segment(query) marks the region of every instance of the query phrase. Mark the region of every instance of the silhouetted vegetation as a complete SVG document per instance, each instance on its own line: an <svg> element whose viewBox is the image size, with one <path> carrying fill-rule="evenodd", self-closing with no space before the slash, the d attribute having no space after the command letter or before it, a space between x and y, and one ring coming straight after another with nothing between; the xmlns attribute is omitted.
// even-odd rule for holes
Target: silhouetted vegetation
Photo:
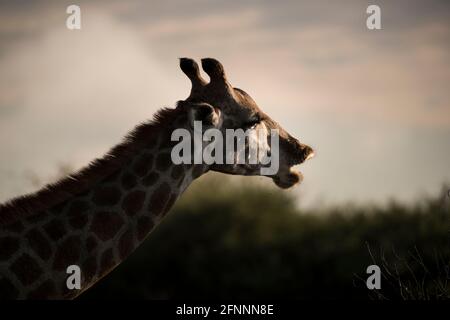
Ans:
<svg viewBox="0 0 450 320"><path fill-rule="evenodd" d="M384 207L338 207L319 211L298 209L292 195L274 187L269 188L256 184L246 184L220 176L220 179L202 179L179 201L172 211L130 258L96 286L81 297L85 299L100 298L251 298L272 297L276 298L369 299L450 299L450 219L449 200L446 192L434 199L421 199L413 207L393 203ZM371 291L366 288L366 267L372 264L379 265L382 271L381 290Z"/></svg>

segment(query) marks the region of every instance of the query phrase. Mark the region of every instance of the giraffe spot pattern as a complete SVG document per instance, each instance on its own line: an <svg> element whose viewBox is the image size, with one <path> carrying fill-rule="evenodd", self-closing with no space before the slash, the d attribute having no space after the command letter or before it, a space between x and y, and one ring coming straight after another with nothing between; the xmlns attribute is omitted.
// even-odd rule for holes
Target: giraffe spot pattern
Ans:
<svg viewBox="0 0 450 320"><path fill-rule="evenodd" d="M53 268L56 270L65 270L68 266L73 264L77 264L80 256L81 250L81 239L77 236L70 236L57 248L53 262Z"/></svg>
<svg viewBox="0 0 450 320"><path fill-rule="evenodd" d="M119 202L121 194L120 190L117 187L113 186L103 186L101 187L100 187L94 192L92 200L96 205L105 206L111 206L116 204Z"/></svg>
<svg viewBox="0 0 450 320"><path fill-rule="evenodd" d="M88 216L85 214L81 213L76 216L73 216L69 218L69 225L75 229L80 229L84 227L87 224L88 220Z"/></svg>
<svg viewBox="0 0 450 320"><path fill-rule="evenodd" d="M128 172L126 172L122 177L121 182L124 189L129 190L135 186L136 186L137 182L137 181L136 177L132 174Z"/></svg>
<svg viewBox="0 0 450 320"><path fill-rule="evenodd" d="M62 212L63 212L67 203L68 202L62 202L58 204L51 208L50 211L53 215L58 215Z"/></svg>
<svg viewBox="0 0 450 320"><path fill-rule="evenodd" d="M112 183L116 182L118 178L121 173L120 171L117 171L113 173L108 176L104 180L105 183L109 183L112 182Z"/></svg>
<svg viewBox="0 0 450 320"><path fill-rule="evenodd" d="M153 155L151 154L145 154L138 158L137 160L133 167L133 169L136 174L141 177L145 176L151 169L153 165Z"/></svg>
<svg viewBox="0 0 450 320"><path fill-rule="evenodd" d="M91 224L90 231L97 235L97 237L103 241L109 240L109 239L113 238L123 224L123 219L115 212L100 211L100 212L95 213Z"/></svg>
<svg viewBox="0 0 450 320"><path fill-rule="evenodd" d="M83 273L82 273L85 282L88 282L92 280L96 274L97 270L97 257L95 256L89 256L84 262L81 269Z"/></svg>
<svg viewBox="0 0 450 320"><path fill-rule="evenodd" d="M28 294L27 299L36 300L48 299L56 295L56 291L54 283L49 279L48 279L40 285L36 289L32 291Z"/></svg>
<svg viewBox="0 0 450 320"><path fill-rule="evenodd" d="M29 245L31 248L42 260L47 261L50 257L52 253L51 245L49 241L47 239L37 228L30 230L25 236L28 241Z"/></svg>
<svg viewBox="0 0 450 320"><path fill-rule="evenodd" d="M24 253L11 264L10 269L16 276L24 286L30 285L36 281L42 273L41 269L35 260L31 256L26 253Z"/></svg>
<svg viewBox="0 0 450 320"><path fill-rule="evenodd" d="M156 214L160 214L165 207L170 195L170 186L165 182L159 186L157 190L155 190L151 197L148 210L149 209L152 213Z"/></svg>
<svg viewBox="0 0 450 320"><path fill-rule="evenodd" d="M184 172L184 170L183 165L174 165L172 169L171 174L172 179L177 180L181 178Z"/></svg>
<svg viewBox="0 0 450 320"><path fill-rule="evenodd" d="M19 240L13 237L7 236L0 238L0 261L4 261L10 258L19 248L20 244Z"/></svg>
<svg viewBox="0 0 450 320"><path fill-rule="evenodd" d="M24 227L21 221L19 220L4 227L4 229L10 232L17 233L21 233L24 229Z"/></svg>
<svg viewBox="0 0 450 320"><path fill-rule="evenodd" d="M71 203L68 210L68 215L73 216L83 213L89 208L89 205L87 201L81 200L76 200Z"/></svg>
<svg viewBox="0 0 450 320"><path fill-rule="evenodd" d="M54 241L56 241L63 237L66 233L66 231L63 222L59 219L53 219L48 223L44 226L44 230L49 237Z"/></svg>
<svg viewBox="0 0 450 320"><path fill-rule="evenodd" d="M73 202L70 206L68 211L69 223L73 228L78 229L79 229L85 226L88 220L88 217L86 213L89 208L89 204L85 201L78 200Z"/></svg>
<svg viewBox="0 0 450 320"><path fill-rule="evenodd" d="M172 193L169 199L170 200L168 200L163 212L163 215L167 214L167 213L171 208L175 202L177 198L177 194Z"/></svg>
<svg viewBox="0 0 450 320"><path fill-rule="evenodd" d="M111 247L104 252L103 253L101 259L101 269L104 273L110 270L114 265L114 260L113 251Z"/></svg>
<svg viewBox="0 0 450 320"><path fill-rule="evenodd" d="M92 236L89 236L86 241L86 248L88 253L90 253L96 248L98 244L96 238Z"/></svg>
<svg viewBox="0 0 450 320"><path fill-rule="evenodd" d="M26 218L26 221L30 223L37 223L44 220L46 217L47 219L48 213L44 211L43 212L35 213L31 215Z"/></svg>
<svg viewBox="0 0 450 320"><path fill-rule="evenodd" d="M151 150L152 149L156 147L157 145L158 139L157 141L157 136L154 136L148 140L146 144L146 147Z"/></svg>
<svg viewBox="0 0 450 320"><path fill-rule="evenodd" d="M120 259L125 259L131 252L134 248L134 245L133 234L132 230L127 230L121 237L119 241L119 247L118 245L119 255Z"/></svg>
<svg viewBox="0 0 450 320"><path fill-rule="evenodd" d="M122 219L118 214L107 212L100 212L94 215L91 229L101 240L105 241L113 237L124 223ZM69 264L77 264L81 251L80 245L82 240L77 236L71 236L63 242L56 252L53 264L53 269L64 270ZM16 274L21 282L25 284L32 284L38 279L41 273L39 265L27 254L22 254L11 266L11 271ZM150 205L155 213L166 213L176 200L177 194L171 194L169 184L163 182L152 195ZM46 237L37 229L33 229L25 235L28 240L33 251L44 260L48 260L53 252ZM104 186L94 191L92 201L98 205L116 205L122 196L120 190L113 186ZM88 220L86 213L90 205L85 201L77 201L71 204L68 211L69 223L73 228L82 228ZM142 207L145 200L145 191L133 191L126 196L122 203L122 207L128 215L135 215ZM140 165L136 164L134 168L136 173L145 176L144 182L151 186L159 180L159 174L155 172L147 174L153 164L153 158L150 154L146 160L142 156ZM128 229L120 238L118 244L118 254L123 260L134 248L134 233ZM44 226L45 233L54 241L61 239L67 232L61 220L54 219ZM55 293L54 283L48 279L35 290L29 293L28 297L32 299L38 299ZM137 225L137 239L142 240L155 225L150 217L145 216L139 218ZM95 276L98 268L96 256L92 256L84 261L82 269L86 278ZM165 171L171 166L170 154L165 152L158 155L155 161L155 165L158 170ZM111 248L103 252L100 263L103 270L109 270L114 264L114 255ZM122 186L127 189L133 188L137 183L136 177L131 173L125 173L121 180ZM18 241L10 236L9 240L4 237L0 241L0 258L8 253L7 246L3 245L6 241L13 240L9 244L16 242L17 247L12 254L20 247ZM184 167L180 165L172 168L171 175L172 179L178 179L184 174ZM86 241L86 249L90 252L96 248L98 244L96 238L91 236ZM47 217L47 212L28 217L29 222L38 222ZM0 279L2 286L8 293L8 298L15 295L8 291L17 290L11 285L9 290L5 279ZM18 222L8 227L11 231L20 232L25 228ZM111 220L110 213L114 216L112 225L106 230L101 226ZM22 266L27 266L27 270L23 270ZM60 205L59 213L64 206ZM117 173L114 177L119 178Z"/></svg>
<svg viewBox="0 0 450 320"><path fill-rule="evenodd" d="M145 198L145 192L137 190L126 195L122 203L122 207L127 215L130 216L134 216L143 206Z"/></svg>
<svg viewBox="0 0 450 320"><path fill-rule="evenodd" d="M154 225L152 219L147 216L143 216L138 219L137 228L137 237L139 241L142 241L149 232L153 229Z"/></svg>
<svg viewBox="0 0 450 320"><path fill-rule="evenodd" d="M156 161L156 169L160 171L164 171L168 169L172 164L173 163L171 159L170 153L166 152L165 152L158 154Z"/></svg>
<svg viewBox="0 0 450 320"><path fill-rule="evenodd" d="M171 140L171 136L174 128L167 128L169 129L165 131L160 133L159 142L159 148L160 150L168 148L170 148L178 142L176 142Z"/></svg>
<svg viewBox="0 0 450 320"><path fill-rule="evenodd" d="M159 174L156 172L151 172L142 180L142 184L147 187L152 185L156 183L157 182L159 178Z"/></svg>

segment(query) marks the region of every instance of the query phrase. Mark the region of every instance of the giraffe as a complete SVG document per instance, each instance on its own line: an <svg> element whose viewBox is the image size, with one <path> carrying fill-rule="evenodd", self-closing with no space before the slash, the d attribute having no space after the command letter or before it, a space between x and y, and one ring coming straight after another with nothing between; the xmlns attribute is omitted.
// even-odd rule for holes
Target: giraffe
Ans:
<svg viewBox="0 0 450 320"><path fill-rule="evenodd" d="M193 180L210 171L243 175L258 175L258 165L232 164L172 164L170 153L175 143L171 138L171 133L178 127L193 131L193 121L201 121L208 127L215 127L222 131L231 128L242 128L247 130L266 129L277 129L280 137L279 150L280 165L277 173L270 177L280 188L289 188L303 179L300 173L291 168L314 155L312 148L299 142L262 111L248 94L240 89L232 87L228 81L221 63L213 58L202 58L201 65L210 78L209 83L201 77L198 64L190 58L180 58L180 67L190 80L192 86L189 98L178 102L176 108L164 108L157 112L153 119L136 127L121 143L114 147L103 157L94 161L82 170L42 189L35 193L13 199L0 206L0 299L73 299L89 288L126 259L164 217L177 199ZM66 282L68 275L66 271L69 265L79 266L81 273L81 289L68 289Z"/></svg>

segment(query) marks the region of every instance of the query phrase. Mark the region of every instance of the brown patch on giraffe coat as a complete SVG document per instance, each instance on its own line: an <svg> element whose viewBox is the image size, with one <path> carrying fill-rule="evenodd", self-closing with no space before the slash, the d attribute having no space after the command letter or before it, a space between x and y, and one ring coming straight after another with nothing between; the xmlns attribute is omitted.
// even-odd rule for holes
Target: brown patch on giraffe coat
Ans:
<svg viewBox="0 0 450 320"><path fill-rule="evenodd" d="M150 139L148 139L145 145L145 147L150 150L151 150L156 147L158 143L158 139L157 135L153 135Z"/></svg>
<svg viewBox="0 0 450 320"><path fill-rule="evenodd" d="M20 244L19 240L13 237L7 236L0 238L0 261L4 261L8 259L19 249L20 245Z"/></svg>
<svg viewBox="0 0 450 320"><path fill-rule="evenodd" d="M183 176L184 170L184 169L183 165L179 164L181 165L174 165L171 172L171 176L174 180L178 180L179 179Z"/></svg>
<svg viewBox="0 0 450 320"><path fill-rule="evenodd" d="M103 253L101 257L101 262L100 266L102 274L104 274L111 269L114 265L114 259L113 252L112 248L110 248L103 252Z"/></svg>
<svg viewBox="0 0 450 320"><path fill-rule="evenodd" d="M44 235L36 228L31 230L25 235L25 236L28 241L29 245L34 252L43 260L46 261L50 258L52 253L52 249L50 243Z"/></svg>
<svg viewBox="0 0 450 320"><path fill-rule="evenodd" d="M84 227L88 221L88 217L86 214L82 213L78 214L80 215L74 216L69 218L69 224L75 229L80 229Z"/></svg>
<svg viewBox="0 0 450 320"><path fill-rule="evenodd" d="M96 248L98 244L97 240L93 236L89 236L86 241L86 248L88 253L90 253Z"/></svg>
<svg viewBox="0 0 450 320"><path fill-rule="evenodd" d="M97 271L97 257L95 256L91 256L86 259L82 265L82 269L81 267L83 278L84 276L84 281L87 282L91 281L94 276L96 275Z"/></svg>
<svg viewBox="0 0 450 320"><path fill-rule="evenodd" d="M179 143L177 141L173 141L171 140L172 132L173 132L175 128L171 127L169 127L160 133L159 140L159 148L160 150L165 149L172 149L173 146L177 143Z"/></svg>
<svg viewBox="0 0 450 320"><path fill-rule="evenodd" d="M73 264L77 264L81 253L81 239L77 236L70 236L57 248L53 262L53 269L58 270L65 270L68 266Z"/></svg>
<svg viewBox="0 0 450 320"><path fill-rule="evenodd" d="M0 278L0 300L10 300L17 299L19 292L11 282L6 278Z"/></svg>
<svg viewBox="0 0 450 320"><path fill-rule="evenodd" d="M166 170L173 164L170 153L168 152L163 152L158 155L156 161L156 169L159 171L164 171Z"/></svg>
<svg viewBox="0 0 450 320"><path fill-rule="evenodd" d="M134 172L139 176L142 177L146 175L151 169L153 165L153 155L148 153L143 155L139 158L137 160L133 167Z"/></svg>
<svg viewBox="0 0 450 320"><path fill-rule="evenodd" d="M152 185L156 183L157 182L159 178L159 174L156 172L151 172L142 180L142 184L147 187Z"/></svg>
<svg viewBox="0 0 450 320"><path fill-rule="evenodd" d="M155 214L159 214L163 211L170 196L170 191L171 191L170 187L168 183L164 182L159 186L157 190L155 190L151 197L150 202L148 207L149 211L150 211Z"/></svg>
<svg viewBox="0 0 450 320"><path fill-rule="evenodd" d="M29 285L35 282L39 278L42 273L41 269L35 260L35 259L26 253L24 253L11 264L10 269L16 276L20 280L23 285Z"/></svg>
<svg viewBox="0 0 450 320"><path fill-rule="evenodd" d="M47 218L48 214L46 211L42 211L44 212L41 212L31 215L26 218L26 221L33 224L42 221L46 218Z"/></svg>
<svg viewBox="0 0 450 320"><path fill-rule="evenodd" d="M68 211L68 215L73 216L86 212L86 209L87 211L89 207L89 203L87 201L81 200L74 200L70 205Z"/></svg>
<svg viewBox="0 0 450 320"><path fill-rule="evenodd" d="M117 181L121 173L120 169L119 171L118 169L117 171L111 174L104 179L104 183L108 183L113 182L113 183Z"/></svg>
<svg viewBox="0 0 450 320"><path fill-rule="evenodd" d="M123 219L115 212L100 211L100 212L95 213L90 227L90 231L97 235L98 238L103 241L106 241L114 237L119 230L123 224Z"/></svg>
<svg viewBox="0 0 450 320"><path fill-rule="evenodd" d="M151 218L147 216L143 216L138 219L137 228L137 237L139 241L142 241L149 232L153 229L154 225L154 224Z"/></svg>
<svg viewBox="0 0 450 320"><path fill-rule="evenodd" d="M20 233L24 230L24 226L20 220L17 221L8 225L3 228L9 232Z"/></svg>
<svg viewBox="0 0 450 320"><path fill-rule="evenodd" d="M129 229L122 235L119 241L118 249L119 253L119 256L121 260L125 259L132 251L134 248L134 243L133 234L132 230Z"/></svg>
<svg viewBox="0 0 450 320"><path fill-rule="evenodd" d="M137 180L135 176L132 174L128 172L125 172L122 177L121 180L122 185L124 189L128 190L132 188L137 184Z"/></svg>
<svg viewBox="0 0 450 320"><path fill-rule="evenodd" d="M51 298L55 296L56 294L56 289L54 284L52 280L48 279L40 285L34 290L30 292L27 296L27 299L36 300L41 300Z"/></svg>
<svg viewBox="0 0 450 320"><path fill-rule="evenodd" d="M113 186L101 186L94 192L92 200L97 205L111 206L117 204L119 201L121 196L121 192L117 187Z"/></svg>
<svg viewBox="0 0 450 320"><path fill-rule="evenodd" d="M89 208L89 204L85 201L79 200L73 202L70 206L68 211L69 223L73 228L78 229L79 229L85 226L88 220L88 217L86 213Z"/></svg>
<svg viewBox="0 0 450 320"><path fill-rule="evenodd" d="M58 215L62 212L63 212L65 207L67 204L67 202L62 202L56 205L51 208L50 209L50 213L54 215Z"/></svg>
<svg viewBox="0 0 450 320"><path fill-rule="evenodd" d="M145 198L145 192L138 190L136 190L126 195L122 203L122 207L127 215L130 216L134 216L143 206Z"/></svg>
<svg viewBox="0 0 450 320"><path fill-rule="evenodd" d="M62 221L58 219L53 219L48 223L44 226L44 230L49 237L54 241L56 241L63 237L66 233L66 231L64 225Z"/></svg>
<svg viewBox="0 0 450 320"><path fill-rule="evenodd" d="M177 194L173 193L170 197L169 200L168 200L166 205L162 214L164 215L168 214L167 213L171 208L175 202L177 198Z"/></svg>

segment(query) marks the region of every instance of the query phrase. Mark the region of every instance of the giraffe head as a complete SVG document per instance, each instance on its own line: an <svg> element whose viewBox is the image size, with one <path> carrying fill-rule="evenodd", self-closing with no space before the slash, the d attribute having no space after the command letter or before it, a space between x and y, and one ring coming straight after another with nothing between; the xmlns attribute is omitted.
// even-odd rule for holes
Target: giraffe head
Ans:
<svg viewBox="0 0 450 320"><path fill-rule="evenodd" d="M185 109L188 114L189 124L193 129L195 121L201 121L203 129L214 128L219 130L225 135L228 129L242 129L250 134L245 143L246 152L253 147L263 148L268 155L275 150L271 142L271 131L276 131L279 139L277 151L279 163L277 172L271 175L275 184L282 188L289 188L302 180L301 173L293 169L293 166L300 164L314 155L313 149L292 136L259 108L255 101L244 91L231 85L228 81L222 64L215 59L207 58L201 60L202 67L211 79L207 83L200 75L199 67L194 60L187 58L180 58L180 65L181 69L191 81L192 85L190 96L185 100L179 102L179 108ZM259 162L255 164L241 163L227 164L225 160L221 164L215 163L209 166L211 170L230 174L247 175L260 175L262 164ZM253 143L247 143L253 138ZM227 152L224 148L224 158Z"/></svg>

